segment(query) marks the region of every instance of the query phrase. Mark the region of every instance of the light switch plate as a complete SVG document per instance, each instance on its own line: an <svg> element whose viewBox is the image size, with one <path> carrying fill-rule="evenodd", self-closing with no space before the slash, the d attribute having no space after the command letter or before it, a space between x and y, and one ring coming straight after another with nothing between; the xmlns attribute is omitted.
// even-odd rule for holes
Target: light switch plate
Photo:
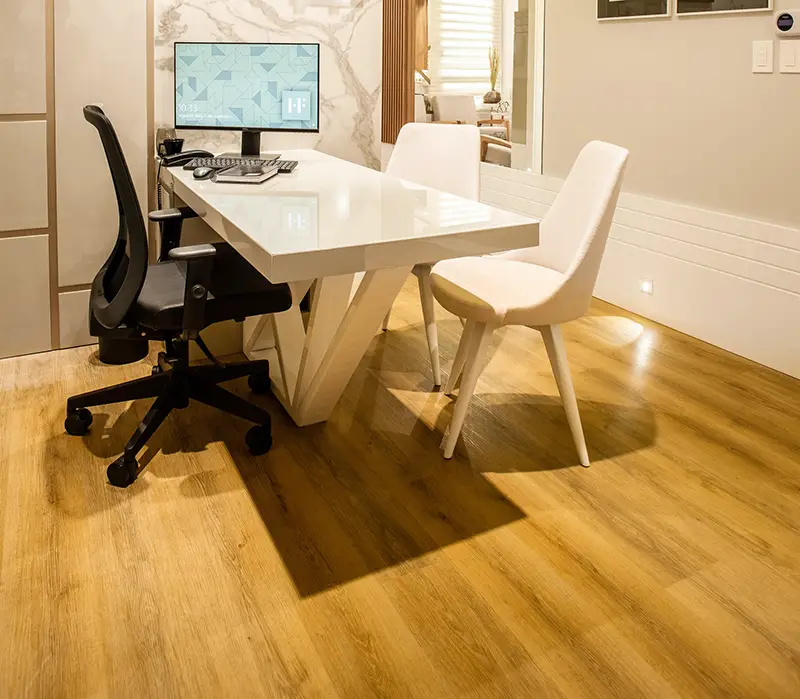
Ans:
<svg viewBox="0 0 800 699"><path fill-rule="evenodd" d="M779 64L781 73L800 73L800 41L796 40L783 40L779 42Z"/></svg>
<svg viewBox="0 0 800 699"><path fill-rule="evenodd" d="M754 41L752 49L752 73L774 73L774 42L770 40L768 41Z"/></svg>

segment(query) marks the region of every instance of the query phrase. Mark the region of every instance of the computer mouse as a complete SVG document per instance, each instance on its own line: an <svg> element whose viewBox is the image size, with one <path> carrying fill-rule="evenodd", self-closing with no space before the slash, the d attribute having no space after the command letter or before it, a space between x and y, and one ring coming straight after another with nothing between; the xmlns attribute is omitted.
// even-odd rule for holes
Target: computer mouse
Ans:
<svg viewBox="0 0 800 699"><path fill-rule="evenodd" d="M214 173L214 169L209 167L197 167L193 172L193 177L196 179L206 179L210 177Z"/></svg>

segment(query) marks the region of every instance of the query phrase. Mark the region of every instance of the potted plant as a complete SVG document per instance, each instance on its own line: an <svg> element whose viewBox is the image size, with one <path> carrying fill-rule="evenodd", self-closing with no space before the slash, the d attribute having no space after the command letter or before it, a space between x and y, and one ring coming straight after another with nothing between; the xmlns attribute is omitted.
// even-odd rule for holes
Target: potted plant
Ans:
<svg viewBox="0 0 800 699"><path fill-rule="evenodd" d="M501 95L496 89L496 85L500 69L500 52L496 47L492 47L489 51L490 83L491 89L484 96L482 101L486 104L495 104L501 101Z"/></svg>

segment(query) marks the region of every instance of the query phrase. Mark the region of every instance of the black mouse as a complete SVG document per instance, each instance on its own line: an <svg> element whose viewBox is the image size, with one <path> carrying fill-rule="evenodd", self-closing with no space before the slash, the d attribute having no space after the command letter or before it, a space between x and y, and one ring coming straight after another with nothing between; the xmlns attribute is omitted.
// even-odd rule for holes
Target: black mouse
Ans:
<svg viewBox="0 0 800 699"><path fill-rule="evenodd" d="M209 167L197 167L193 172L193 177L198 180L207 179L214 173L214 169Z"/></svg>

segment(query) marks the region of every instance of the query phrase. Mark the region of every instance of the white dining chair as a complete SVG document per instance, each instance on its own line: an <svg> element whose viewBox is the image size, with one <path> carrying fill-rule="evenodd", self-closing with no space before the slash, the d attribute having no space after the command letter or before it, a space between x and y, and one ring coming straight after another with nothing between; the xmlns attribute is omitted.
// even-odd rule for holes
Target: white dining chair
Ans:
<svg viewBox="0 0 800 699"><path fill-rule="evenodd" d="M581 317L588 309L617 203L628 153L624 148L597 141L588 144L579 155L558 196L540 226L540 246L489 256L448 260L435 264L431 274L432 291L437 301L446 309L467 321L444 392L451 395L463 370L464 375L448 432L443 441L445 459L452 457L476 383L482 370L482 362L494 329L508 325L525 325L540 331L551 363L581 464L589 467L589 460L560 325Z"/></svg>
<svg viewBox="0 0 800 699"><path fill-rule="evenodd" d="M476 201L479 197L480 167L480 134L476 126L465 125L410 123L402 126L385 172L400 179ZM438 347L438 336L434 312L434 299L431 291L430 276L432 264L417 264L413 270L418 282L424 321L433 375L434 385L438 386L442 384ZM383 329L388 329L391 309L384 318Z"/></svg>

